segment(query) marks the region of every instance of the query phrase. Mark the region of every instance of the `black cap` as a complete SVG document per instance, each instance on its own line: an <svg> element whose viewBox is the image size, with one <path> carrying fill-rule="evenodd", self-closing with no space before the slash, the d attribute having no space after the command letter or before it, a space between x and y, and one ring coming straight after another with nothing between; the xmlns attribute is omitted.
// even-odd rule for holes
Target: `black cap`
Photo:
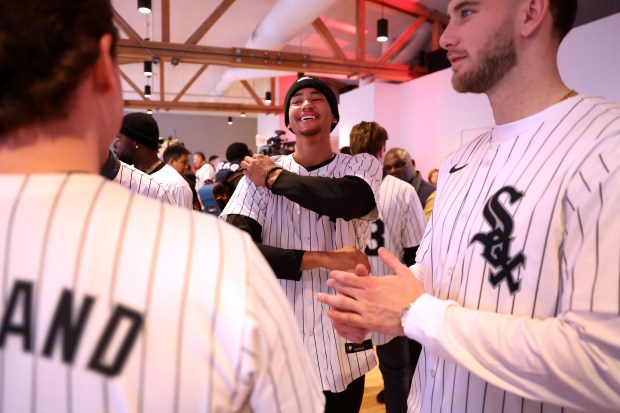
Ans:
<svg viewBox="0 0 620 413"><path fill-rule="evenodd" d="M289 114L290 100L295 93L301 89L306 88L314 88L324 95L327 100L333 115L336 120L331 126L330 132L335 128L339 120L339 115L337 97L331 88L325 83L319 79L309 76L304 76L297 79L290 87L285 97L284 108L284 118L286 127L292 132L289 126Z"/></svg>
<svg viewBox="0 0 620 413"><path fill-rule="evenodd" d="M158 152L159 146L159 131L157 123L151 115L140 112L136 112L124 115L120 132L120 133L150 149Z"/></svg>

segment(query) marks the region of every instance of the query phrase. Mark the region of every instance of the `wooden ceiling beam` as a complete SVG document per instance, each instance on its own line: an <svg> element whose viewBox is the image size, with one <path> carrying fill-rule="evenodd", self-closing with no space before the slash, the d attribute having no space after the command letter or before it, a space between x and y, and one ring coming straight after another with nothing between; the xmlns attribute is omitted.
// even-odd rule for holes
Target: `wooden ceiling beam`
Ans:
<svg viewBox="0 0 620 413"><path fill-rule="evenodd" d="M257 105L249 105L233 103L209 102L173 102L169 101L165 102L158 101L138 100L124 100L124 107L130 109L155 109L167 111L170 110L180 110L210 112L236 112L278 114L283 113L283 106Z"/></svg>
<svg viewBox="0 0 620 413"><path fill-rule="evenodd" d="M236 67L301 72L309 71L318 73L349 76L354 73L367 73L372 75L376 78L397 81L407 81L416 77L410 66L403 64L394 64L356 60L345 61L340 59L295 53L242 48L226 48L158 42L142 42L126 39L120 39L118 43L118 57L124 59L149 59L153 56L158 56L162 59L171 59L183 54L183 62L202 64L212 64L230 67Z"/></svg>
<svg viewBox="0 0 620 413"><path fill-rule="evenodd" d="M181 98L193 84L201 74L205 71L208 66L207 64L201 66L198 70L182 89L175 97L172 102L178 102Z"/></svg>
<svg viewBox="0 0 620 413"><path fill-rule="evenodd" d="M335 57L346 61L347 59L346 55L340 47L335 39L321 18L319 17L313 21L312 25L316 31L330 50Z"/></svg>
<svg viewBox="0 0 620 413"><path fill-rule="evenodd" d="M205 20L190 37L186 40L185 44L197 44L211 28L215 24L234 2L236 0L223 0L213 12Z"/></svg>
<svg viewBox="0 0 620 413"><path fill-rule="evenodd" d="M117 10L113 8L113 21L130 39L135 40L142 40L142 38L117 11Z"/></svg>
<svg viewBox="0 0 620 413"><path fill-rule="evenodd" d="M383 63L387 63L390 59L406 45L408 40L412 37L419 28L425 23L426 19L425 17L418 17L392 44L389 48L381 57L379 61Z"/></svg>
<svg viewBox="0 0 620 413"><path fill-rule="evenodd" d="M366 0L356 0L356 60L365 60L366 51L365 46L365 34L366 28L365 24L366 18Z"/></svg>
<svg viewBox="0 0 620 413"><path fill-rule="evenodd" d="M259 105L265 106L264 103L247 80L241 80L241 83L252 97L258 106Z"/></svg>
<svg viewBox="0 0 620 413"><path fill-rule="evenodd" d="M121 68L119 71L121 76L129 85L138 95L143 96L144 91L139 88L129 77Z"/></svg>
<svg viewBox="0 0 620 413"><path fill-rule="evenodd" d="M161 15L162 21L162 26L161 30L162 42L170 42L170 0L161 0L162 16Z"/></svg>

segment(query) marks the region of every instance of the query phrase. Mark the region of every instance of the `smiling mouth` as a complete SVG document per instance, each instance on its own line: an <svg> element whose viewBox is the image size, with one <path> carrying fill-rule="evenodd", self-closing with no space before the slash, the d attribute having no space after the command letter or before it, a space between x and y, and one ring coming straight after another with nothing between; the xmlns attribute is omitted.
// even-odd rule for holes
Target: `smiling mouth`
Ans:
<svg viewBox="0 0 620 413"><path fill-rule="evenodd" d="M302 116L301 119L303 121L308 120L312 120L317 118L315 116L307 115L306 116Z"/></svg>

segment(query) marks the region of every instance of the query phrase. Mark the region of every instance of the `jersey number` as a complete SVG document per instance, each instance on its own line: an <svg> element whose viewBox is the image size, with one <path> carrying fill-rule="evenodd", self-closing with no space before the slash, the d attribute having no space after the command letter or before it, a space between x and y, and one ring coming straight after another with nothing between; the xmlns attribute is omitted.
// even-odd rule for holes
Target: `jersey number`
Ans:
<svg viewBox="0 0 620 413"><path fill-rule="evenodd" d="M372 223L370 237L367 244L365 251L366 255L371 256L378 256L378 248L385 246L384 239L384 223L379 219Z"/></svg>

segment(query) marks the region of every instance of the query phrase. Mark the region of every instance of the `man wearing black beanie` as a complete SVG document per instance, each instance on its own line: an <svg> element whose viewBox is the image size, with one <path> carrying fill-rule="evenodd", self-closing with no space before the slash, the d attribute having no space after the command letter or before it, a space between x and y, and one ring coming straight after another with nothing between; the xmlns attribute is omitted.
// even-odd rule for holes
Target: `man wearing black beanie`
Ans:
<svg viewBox="0 0 620 413"><path fill-rule="evenodd" d="M250 233L272 267L293 308L303 334L305 346L321 378L326 400L326 412L358 412L361 405L364 387L364 374L376 365L371 340L360 344L349 343L334 332L332 323L327 316L328 307L315 301L316 293L328 291L327 282L330 270L352 269L359 263L369 268L368 259L363 253L370 230L370 225L377 217L376 203L382 175L382 166L376 158L366 153L354 156L332 152L330 133L339 121L337 98L331 88L321 80L308 75L296 80L287 92L284 104L286 127L296 135L296 148L292 155L270 157L260 154L245 157L241 164L245 175L221 215L228 222Z"/></svg>
<svg viewBox="0 0 620 413"><path fill-rule="evenodd" d="M193 209L193 196L190 186L182 176L173 168L165 163L158 157L159 141L159 129L156 121L151 115L140 112L126 114L123 118L122 126L113 143L113 150L120 160L151 176L154 180L167 189L175 204L189 209Z"/></svg>

